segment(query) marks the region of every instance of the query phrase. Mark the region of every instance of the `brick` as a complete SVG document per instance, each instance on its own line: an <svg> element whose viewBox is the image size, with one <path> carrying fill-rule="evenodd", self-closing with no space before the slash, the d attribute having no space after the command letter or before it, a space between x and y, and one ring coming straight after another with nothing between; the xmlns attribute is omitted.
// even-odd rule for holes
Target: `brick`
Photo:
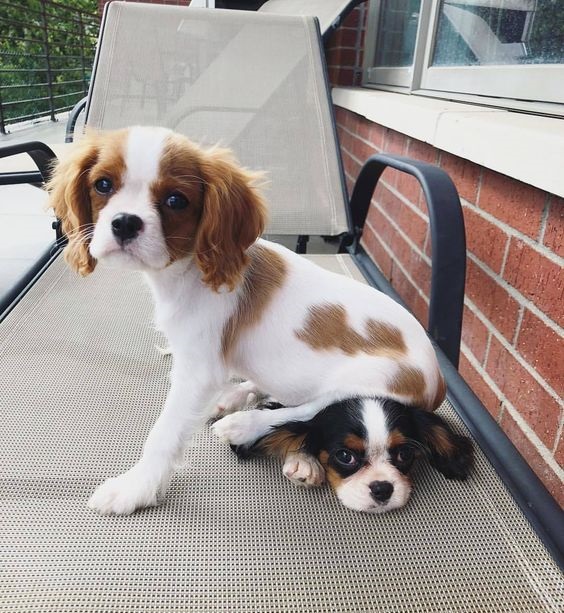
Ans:
<svg viewBox="0 0 564 613"><path fill-rule="evenodd" d="M516 344L517 349L535 370L541 375L560 397L564 397L564 370L562 366L564 362L564 344L563 337L548 326L526 308Z"/></svg>
<svg viewBox="0 0 564 613"><path fill-rule="evenodd" d="M388 129L386 135L385 141L383 147L386 153L401 155L405 155L405 151L407 146L407 137L400 133L393 130Z"/></svg>
<svg viewBox="0 0 564 613"><path fill-rule="evenodd" d="M375 194L375 198L380 204L383 210L385 210L389 217L393 219L407 236L423 251L424 244L428 226L428 222L413 211L397 196L383 184L378 186Z"/></svg>
<svg viewBox="0 0 564 613"><path fill-rule="evenodd" d="M380 125L375 123L371 123L370 131L368 140L380 151L382 151L384 145L386 133L386 128Z"/></svg>
<svg viewBox="0 0 564 613"><path fill-rule="evenodd" d="M487 342L490 334L487 328L465 304L463 315L462 340L467 346L480 364L484 363L486 354Z"/></svg>
<svg viewBox="0 0 564 613"><path fill-rule="evenodd" d="M539 251L528 245L514 236L511 240L506 264L503 277L522 294L560 326L564 326L564 268L548 258Z"/></svg>
<svg viewBox="0 0 564 613"><path fill-rule="evenodd" d="M412 203L420 209L420 203L423 195L421 186L416 178L406 173L398 173L395 186L400 193ZM421 208L426 211L425 203Z"/></svg>
<svg viewBox="0 0 564 613"><path fill-rule="evenodd" d="M354 181L358 175L360 171L361 166L347 151L342 151L342 156L345 172L349 174L352 180Z"/></svg>
<svg viewBox="0 0 564 613"><path fill-rule="evenodd" d="M332 49L328 52L326 60L328 66L353 67L356 65L356 50L344 47L338 47Z"/></svg>
<svg viewBox="0 0 564 613"><path fill-rule="evenodd" d="M483 170L480 192L478 202L478 206L514 228L532 238L536 240L539 235L544 207L547 198L546 193L534 187L488 169Z"/></svg>
<svg viewBox="0 0 564 613"><path fill-rule="evenodd" d="M497 422L499 420L501 407L501 402L497 394L484 379L483 375L473 366L462 351L460 357L459 371L462 376L488 411Z"/></svg>
<svg viewBox="0 0 564 613"><path fill-rule="evenodd" d="M341 28L357 28L361 23L361 19L363 14L359 7L356 8L350 12L342 23Z"/></svg>
<svg viewBox="0 0 564 613"><path fill-rule="evenodd" d="M497 281L479 268L475 263L468 259L467 263L466 294L476 305L483 314L506 339L511 342L515 332L519 311L519 305Z"/></svg>
<svg viewBox="0 0 564 613"><path fill-rule="evenodd" d="M549 209L546 228L543 241L543 244L559 256L564 258L564 199L552 195Z"/></svg>
<svg viewBox="0 0 564 613"><path fill-rule="evenodd" d="M415 139L409 139L406 151L407 156L418 160L432 164L436 164L439 156L439 151L434 147L422 141Z"/></svg>
<svg viewBox="0 0 564 613"><path fill-rule="evenodd" d="M509 238L509 236L501 229L475 212L474 208L464 205L463 210L468 250L495 272L499 274L501 271L506 248Z"/></svg>
<svg viewBox="0 0 564 613"><path fill-rule="evenodd" d="M418 302L419 295L417 289L409 279L398 266L394 265L392 269L392 277L391 281L392 285L408 306L413 311Z"/></svg>
<svg viewBox="0 0 564 613"><path fill-rule="evenodd" d="M363 141L358 138L353 138L352 145L352 149L351 153L362 163L363 163L371 156L378 152L373 146Z"/></svg>
<svg viewBox="0 0 564 613"><path fill-rule="evenodd" d="M559 441L554 454L554 458L560 467L564 467L564 429L560 436Z"/></svg>
<svg viewBox="0 0 564 613"><path fill-rule="evenodd" d="M392 274L392 259L382 245L382 243L368 224L365 224L362 239L362 245L370 256L378 266L386 278L390 281Z"/></svg>
<svg viewBox="0 0 564 613"><path fill-rule="evenodd" d="M533 444L508 412L504 411L500 425L509 438L535 473L558 503L560 506L564 506L564 489L563 484L560 478L546 462Z"/></svg>
<svg viewBox="0 0 564 613"><path fill-rule="evenodd" d="M486 366L486 370L498 387L547 447L552 448L556 441L561 409L558 403L519 363L515 358L496 338L492 337L489 353Z"/></svg>
<svg viewBox="0 0 564 613"><path fill-rule="evenodd" d="M380 211L381 215L379 218L378 225L371 222L377 234L393 252L395 259L407 270L419 289L429 297L430 287L431 271L430 267L422 258L420 253L414 250L411 246L390 223L384 210L378 202L374 208ZM380 227L385 228L385 234L381 234Z"/></svg>
<svg viewBox="0 0 564 613"><path fill-rule="evenodd" d="M481 174L481 168L477 165L469 161L442 151L440 155L440 166L447 172L454 183L461 198L462 198L473 204L476 204L479 183Z"/></svg>

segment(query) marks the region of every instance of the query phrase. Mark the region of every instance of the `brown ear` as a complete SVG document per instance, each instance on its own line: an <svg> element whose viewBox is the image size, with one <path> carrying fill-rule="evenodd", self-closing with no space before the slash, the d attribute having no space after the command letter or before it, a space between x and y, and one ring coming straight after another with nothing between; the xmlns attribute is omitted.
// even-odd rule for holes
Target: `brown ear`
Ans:
<svg viewBox="0 0 564 613"><path fill-rule="evenodd" d="M245 251L263 232L266 219L266 206L256 187L256 181L261 176L240 168L227 151L216 149L205 153L201 168L204 185L203 211L196 237L195 250L197 263L203 274L203 281L216 291L224 284L232 290L240 280L248 261Z"/></svg>
<svg viewBox="0 0 564 613"><path fill-rule="evenodd" d="M98 139L95 134L89 134L74 145L72 151L55 167L52 177L48 183L47 188L50 194L48 205L54 209L55 214L62 224L62 230L68 239L68 243L64 250L65 260L74 270L84 276L92 272L96 264L96 260L90 255L88 247L93 229L93 220L87 180L88 169L95 163L98 153Z"/></svg>

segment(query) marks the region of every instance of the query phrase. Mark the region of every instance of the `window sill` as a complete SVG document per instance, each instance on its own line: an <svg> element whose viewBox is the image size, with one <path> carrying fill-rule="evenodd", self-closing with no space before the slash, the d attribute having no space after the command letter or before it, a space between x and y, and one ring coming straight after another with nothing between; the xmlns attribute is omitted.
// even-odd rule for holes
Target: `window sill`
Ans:
<svg viewBox="0 0 564 613"><path fill-rule="evenodd" d="M427 143L435 147L557 195L564 197L564 174L561 169L564 156L564 120L550 117L523 114L510 111L398 93L357 88L333 88L333 103L365 117L369 120Z"/></svg>

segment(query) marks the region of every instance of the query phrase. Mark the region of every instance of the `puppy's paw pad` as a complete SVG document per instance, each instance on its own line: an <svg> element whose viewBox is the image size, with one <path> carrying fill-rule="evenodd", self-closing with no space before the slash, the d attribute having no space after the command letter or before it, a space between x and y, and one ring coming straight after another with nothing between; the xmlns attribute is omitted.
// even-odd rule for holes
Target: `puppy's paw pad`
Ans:
<svg viewBox="0 0 564 613"><path fill-rule="evenodd" d="M121 515L129 515L139 508L158 505L157 489L138 476L128 472L117 477L108 479L95 490L88 502L88 507L101 514L108 515L112 514Z"/></svg>
<svg viewBox="0 0 564 613"><path fill-rule="evenodd" d="M290 453L286 458L283 467L283 473L289 480L298 485L309 486L319 486L323 484L325 480L325 471L317 459L310 455L303 453Z"/></svg>

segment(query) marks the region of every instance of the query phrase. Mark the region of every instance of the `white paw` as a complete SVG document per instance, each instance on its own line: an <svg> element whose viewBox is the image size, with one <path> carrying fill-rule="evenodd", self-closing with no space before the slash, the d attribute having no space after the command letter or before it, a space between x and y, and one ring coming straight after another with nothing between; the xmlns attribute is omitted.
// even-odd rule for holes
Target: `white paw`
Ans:
<svg viewBox="0 0 564 613"><path fill-rule="evenodd" d="M154 480L149 479L134 467L130 470L117 477L108 479L97 488L88 502L88 507L102 514L110 514L127 515L133 513L136 509L157 505L159 488Z"/></svg>
<svg viewBox="0 0 564 613"><path fill-rule="evenodd" d="M262 424L264 417L263 412L259 410L249 410L228 415L217 421L212 426L212 430L215 435L222 440L232 445L241 445L253 443L259 438L265 435L268 430L268 424Z"/></svg>
<svg viewBox="0 0 564 613"><path fill-rule="evenodd" d="M296 452L287 454L283 467L283 474L291 481L295 484L305 486L321 486L325 481L325 472L322 466L314 456L301 452Z"/></svg>
<svg viewBox="0 0 564 613"><path fill-rule="evenodd" d="M239 386L236 386L224 392L218 400L216 406L211 415L212 418L220 418L231 413L241 410L257 402L257 395L249 390Z"/></svg>

